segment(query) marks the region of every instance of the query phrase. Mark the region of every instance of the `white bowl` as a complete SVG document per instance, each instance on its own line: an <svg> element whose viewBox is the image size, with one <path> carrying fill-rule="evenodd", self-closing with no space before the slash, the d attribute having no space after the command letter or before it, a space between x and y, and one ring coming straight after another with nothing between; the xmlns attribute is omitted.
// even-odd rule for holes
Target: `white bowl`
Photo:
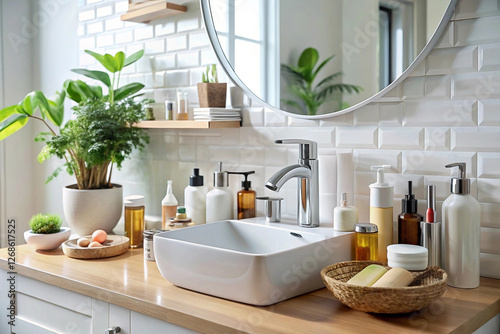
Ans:
<svg viewBox="0 0 500 334"><path fill-rule="evenodd" d="M30 230L24 232L24 238L27 243L36 250L51 250L59 247L64 241L68 240L71 234L71 229L68 227L61 227L60 232L48 234L38 234L34 233Z"/></svg>

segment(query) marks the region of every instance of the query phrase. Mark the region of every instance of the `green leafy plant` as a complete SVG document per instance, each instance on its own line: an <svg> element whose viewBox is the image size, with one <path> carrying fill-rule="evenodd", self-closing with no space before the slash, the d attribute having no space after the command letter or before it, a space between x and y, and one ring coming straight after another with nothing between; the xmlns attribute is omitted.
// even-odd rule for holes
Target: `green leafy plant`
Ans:
<svg viewBox="0 0 500 334"><path fill-rule="evenodd" d="M33 233L40 234L50 234L59 232L62 224L62 220L60 216L56 214L49 214L45 215L41 214L37 214L32 217L29 222L29 225Z"/></svg>
<svg viewBox="0 0 500 334"><path fill-rule="evenodd" d="M206 68L205 72L202 72L202 83L219 83L218 78L216 66L216 64L211 64L213 65L207 65Z"/></svg>
<svg viewBox="0 0 500 334"><path fill-rule="evenodd" d="M98 81L107 88L107 95L103 94L102 86L90 85L80 80L66 80L63 85L63 93L57 93L54 100L47 99L41 91L30 92L20 103L0 110L0 141L21 129L31 117L43 122L51 132L42 132L34 140L47 142L38 157L40 163L53 156L65 159L64 165L56 169L47 181L53 180L64 168L71 175L75 175L79 189L96 189L112 187L111 178L113 164L120 168L123 162L131 153L134 148L142 149L150 138L140 129L132 126L145 117L146 105L154 101L148 99L137 102L133 100L144 86L140 83L132 83L119 87L121 69L134 63L143 56L143 50L136 52L127 58L123 52L119 52L114 55L106 54L102 55L88 50L84 51L96 59L109 73L103 71L82 69L73 69L72 71ZM65 96L79 104L73 108L75 118L62 126L64 115L64 102ZM45 119L50 121L60 129L58 134ZM39 109L40 116L33 115Z"/></svg>
<svg viewBox="0 0 500 334"><path fill-rule="evenodd" d="M301 101L286 99L281 100L283 103L297 109L298 112L304 113L304 105L307 115L316 115L320 106L324 103L334 98L334 94L347 93L351 94L361 92L362 88L356 85L340 83L333 83L334 80L341 77L342 72L337 72L330 75L321 80L317 85L313 85L318 74L324 67L335 55L329 57L316 67L319 60L319 52L314 48L310 48L305 49L300 55L297 66L285 64L281 64L282 69L290 82L289 89L291 94L297 97ZM339 109L346 106L339 101Z"/></svg>

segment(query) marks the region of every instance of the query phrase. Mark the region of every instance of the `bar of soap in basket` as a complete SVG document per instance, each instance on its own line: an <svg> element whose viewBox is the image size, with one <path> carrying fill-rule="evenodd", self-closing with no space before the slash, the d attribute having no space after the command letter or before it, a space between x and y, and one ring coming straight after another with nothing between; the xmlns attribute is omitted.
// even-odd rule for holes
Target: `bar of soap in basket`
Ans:
<svg viewBox="0 0 500 334"><path fill-rule="evenodd" d="M414 279L412 274L408 271L402 268L395 267L391 269L372 285L372 287L379 287L396 288L407 287Z"/></svg>
<svg viewBox="0 0 500 334"><path fill-rule="evenodd" d="M358 273L350 279L347 283L360 286L371 286L381 277L387 272L386 268L382 266L374 264L371 264Z"/></svg>

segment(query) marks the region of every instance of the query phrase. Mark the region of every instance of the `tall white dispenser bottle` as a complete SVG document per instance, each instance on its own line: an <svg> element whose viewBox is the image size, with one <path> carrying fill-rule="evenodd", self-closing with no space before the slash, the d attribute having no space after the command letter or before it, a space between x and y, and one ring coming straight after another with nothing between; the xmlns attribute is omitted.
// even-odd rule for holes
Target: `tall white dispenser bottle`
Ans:
<svg viewBox="0 0 500 334"><path fill-rule="evenodd" d="M189 185L185 188L184 193L184 202L187 216L190 217L195 224L204 224L206 221L206 195L208 190L204 183L203 176L199 174L199 168L194 168L193 173L190 177L190 181Z"/></svg>
<svg viewBox="0 0 500 334"><path fill-rule="evenodd" d="M222 162L218 162L218 169L213 173L214 179L214 189L208 192L206 198L206 223L223 220L233 219L233 196L231 191L228 187L228 175L227 171L222 171Z"/></svg>
<svg viewBox="0 0 500 334"><path fill-rule="evenodd" d="M470 195L470 179L466 179L466 163L453 163L445 166L446 168L459 167L459 177L451 179L451 194L443 203L442 209L443 229L442 234L444 241L444 268L448 275L448 285L459 288L475 288L479 286L480 272L480 206L478 202L474 197Z"/></svg>

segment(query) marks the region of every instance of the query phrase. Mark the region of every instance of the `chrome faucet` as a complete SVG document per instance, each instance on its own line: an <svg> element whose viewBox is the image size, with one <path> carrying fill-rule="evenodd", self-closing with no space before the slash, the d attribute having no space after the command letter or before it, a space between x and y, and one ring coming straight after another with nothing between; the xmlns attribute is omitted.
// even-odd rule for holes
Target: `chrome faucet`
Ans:
<svg viewBox="0 0 500 334"><path fill-rule="evenodd" d="M295 177L298 178L298 190L297 194L298 202L298 222L301 227L319 227L319 187L318 174L317 143L313 141L298 139L284 139L275 141L276 144L299 144L299 157L298 164L292 165L285 167L273 175L267 182L265 186L269 189L278 192L285 183L290 179Z"/></svg>

